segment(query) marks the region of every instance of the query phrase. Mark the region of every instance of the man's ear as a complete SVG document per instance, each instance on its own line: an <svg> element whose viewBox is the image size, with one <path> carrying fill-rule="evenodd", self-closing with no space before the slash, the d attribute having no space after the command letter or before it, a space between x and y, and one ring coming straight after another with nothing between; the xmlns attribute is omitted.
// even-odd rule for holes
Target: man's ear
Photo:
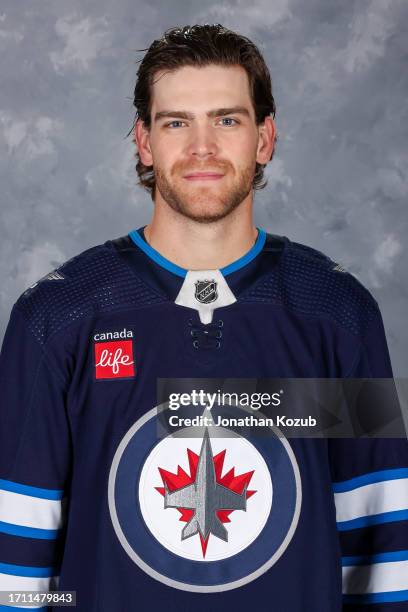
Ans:
<svg viewBox="0 0 408 612"><path fill-rule="evenodd" d="M263 123L258 126L259 138L258 142L257 155L256 159L257 163L265 165L270 161L273 151L275 142L276 134L276 127L272 117L269 116L265 118Z"/></svg>
<svg viewBox="0 0 408 612"><path fill-rule="evenodd" d="M153 166L153 160L151 151L150 146L150 133L143 122L139 118L135 124L134 131L134 141L138 149L139 155L142 162L145 166Z"/></svg>

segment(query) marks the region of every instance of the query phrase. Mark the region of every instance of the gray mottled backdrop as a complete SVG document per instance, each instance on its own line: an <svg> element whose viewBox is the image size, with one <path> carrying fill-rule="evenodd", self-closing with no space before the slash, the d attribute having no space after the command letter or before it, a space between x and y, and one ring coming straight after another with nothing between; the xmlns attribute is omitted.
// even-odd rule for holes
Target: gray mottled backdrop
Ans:
<svg viewBox="0 0 408 612"><path fill-rule="evenodd" d="M136 184L132 138L125 138L135 116L131 102L138 48L144 48L170 26L217 21L250 37L258 44L270 67L277 106L277 125L280 138L275 156L268 168L269 186L256 195L256 223L268 230L316 247L341 263L367 286L380 303L396 375L406 376L408 354L406 237L407 229L407 123L408 73L406 69L408 8L407 0L348 0L344 2L317 0L229 0L224 2L196 0L92 0L44 0L40 3L3 0L0 5L0 175L1 179L0 244L0 338L3 334L11 306L25 288L60 263L88 247L124 234L148 221L153 206L149 198Z"/></svg>

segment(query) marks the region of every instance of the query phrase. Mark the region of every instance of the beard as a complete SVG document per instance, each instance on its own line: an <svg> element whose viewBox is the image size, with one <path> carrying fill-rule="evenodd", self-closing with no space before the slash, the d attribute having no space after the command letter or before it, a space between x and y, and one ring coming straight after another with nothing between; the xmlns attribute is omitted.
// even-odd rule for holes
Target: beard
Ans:
<svg viewBox="0 0 408 612"><path fill-rule="evenodd" d="M252 185L256 167L256 160L244 167L234 168L231 164L221 163L215 164L211 162L207 164L214 172L218 171L224 174L223 178L213 181L189 181L182 177L188 173L204 171L209 168L192 168L183 163L177 162L173 167L168 175L158 166L154 167L156 186L165 202L175 211L189 219L201 223L210 223L215 222L226 217L234 211L248 195L252 189Z"/></svg>

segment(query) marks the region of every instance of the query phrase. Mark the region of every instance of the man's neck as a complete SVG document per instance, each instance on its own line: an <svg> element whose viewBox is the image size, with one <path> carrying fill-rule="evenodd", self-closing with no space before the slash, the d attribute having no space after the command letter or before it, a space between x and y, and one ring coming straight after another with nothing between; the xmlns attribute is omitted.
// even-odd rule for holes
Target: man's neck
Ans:
<svg viewBox="0 0 408 612"><path fill-rule="evenodd" d="M252 205L241 208L242 204L238 208L225 218L212 223L200 223L187 218L169 208L156 205L152 220L145 228L144 232L146 241L158 252L176 265L189 270L201 270L220 269L238 259L247 253L255 243L258 233L252 219Z"/></svg>

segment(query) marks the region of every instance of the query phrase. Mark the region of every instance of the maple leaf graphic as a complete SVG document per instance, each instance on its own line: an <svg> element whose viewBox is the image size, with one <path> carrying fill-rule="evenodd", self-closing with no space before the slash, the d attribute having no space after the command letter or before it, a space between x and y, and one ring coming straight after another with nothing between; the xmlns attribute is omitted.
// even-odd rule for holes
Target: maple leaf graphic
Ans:
<svg viewBox="0 0 408 612"><path fill-rule="evenodd" d="M164 487L154 487L164 498L166 489L171 492L181 489L195 482L199 460L199 455L188 448L187 453L190 473L187 473L179 464L177 468L177 473L173 473L160 467L158 468ZM221 485L240 495L245 491L246 499L250 498L256 491L247 489L253 475L254 470L242 474L236 475L234 466L222 477L223 466L226 454L226 449L213 456L213 462L216 482ZM179 521L188 523L194 515L194 510L188 508L176 507L180 514ZM222 523L231 523L230 516L235 509L223 509L216 510L216 515ZM200 539L203 556L205 558L207 548L210 534L205 537L199 532Z"/></svg>

